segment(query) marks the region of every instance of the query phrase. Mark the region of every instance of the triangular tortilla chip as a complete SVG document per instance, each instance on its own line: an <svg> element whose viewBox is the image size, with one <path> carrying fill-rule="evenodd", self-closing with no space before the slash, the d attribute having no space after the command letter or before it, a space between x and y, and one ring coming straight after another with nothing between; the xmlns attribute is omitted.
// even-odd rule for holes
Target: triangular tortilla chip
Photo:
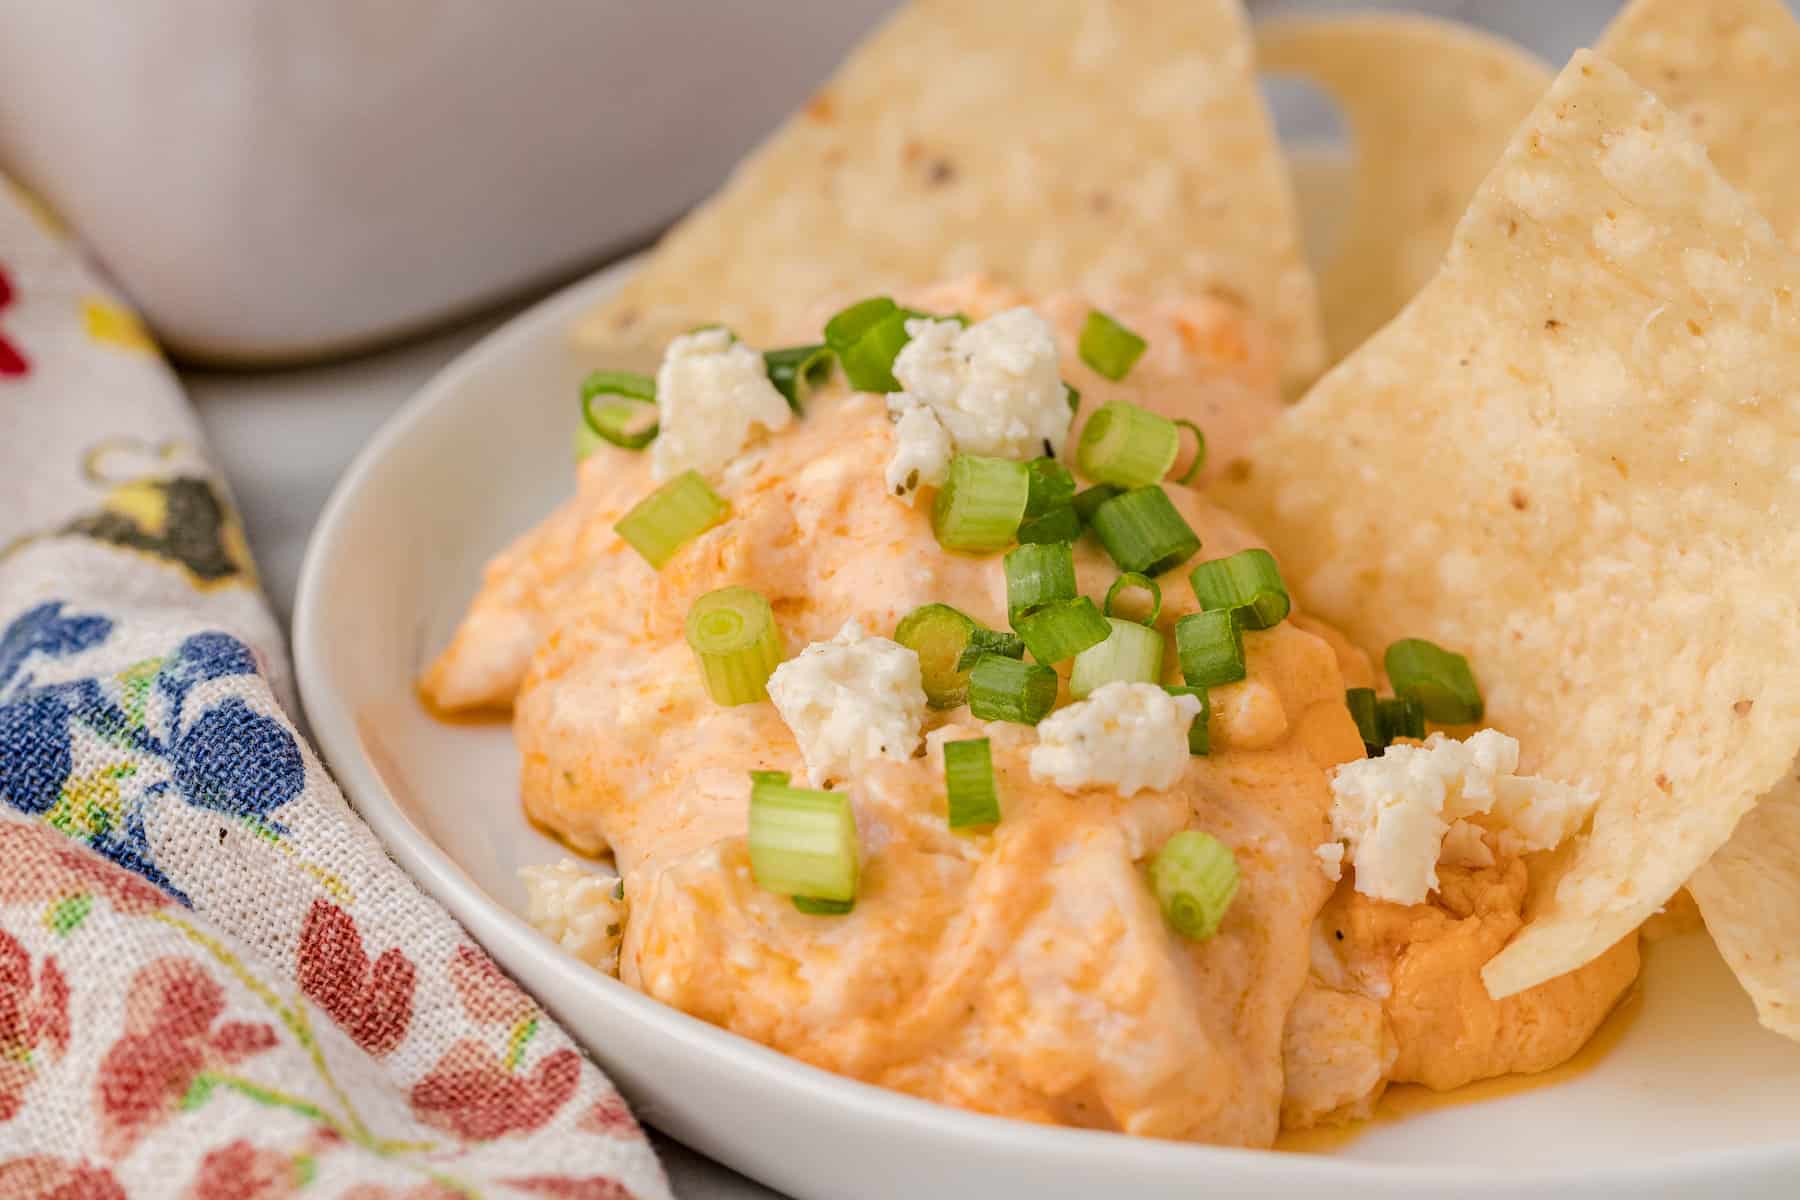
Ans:
<svg viewBox="0 0 1800 1200"><path fill-rule="evenodd" d="M1709 930L1726 961L1754 1001L1762 1025L1800 1041L1800 927L1800 762L1796 762L1784 782L1759 800L1739 824L1730 841L1688 883Z"/></svg>
<svg viewBox="0 0 1800 1200"><path fill-rule="evenodd" d="M1551 83L1551 70L1513 43L1451 22L1407 14L1373 13L1334 18L1287 18L1258 26L1257 53L1263 71L1303 76L1323 88L1342 107L1356 148L1355 180L1349 231L1320 274L1319 287L1330 357L1339 360L1392 318L1437 270L1460 216L1517 126Z"/></svg>
<svg viewBox="0 0 1800 1200"><path fill-rule="evenodd" d="M1800 23L1782 0L1636 0L1613 21L1595 49L1680 114L1725 178L1745 194L1790 245L1800 246Z"/></svg>
<svg viewBox="0 0 1800 1200"><path fill-rule="evenodd" d="M1530 923L1483 971L1490 992L1503 997L1585 964L1639 924L1713 854L1800 747L1800 264L1746 200L1727 185L1676 117L1613 65L1580 52L1516 135L1460 225L1443 270L1397 319L1325 377L1274 429L1225 491L1277 547L1287 577L1310 606L1370 647L1418 635L1468 655L1487 694L1489 719L1522 739L1529 769L1597 791L1593 828L1557 863Z"/></svg>
<svg viewBox="0 0 1800 1200"><path fill-rule="evenodd" d="M790 336L796 311L812 314L819 305L984 270L1039 296L1067 288L1101 296L1120 290L1152 299L1212 291L1238 300L1271 328L1290 384L1316 376L1324 361L1315 290L1303 257L1290 189L1269 117L1259 95L1247 24L1238 1L1050 0L1028 6L916 0L862 44L810 103L739 167L720 193L672 230L617 298L582 323L577 339L594 348L641 344L701 321L722 321L753 343Z"/></svg>

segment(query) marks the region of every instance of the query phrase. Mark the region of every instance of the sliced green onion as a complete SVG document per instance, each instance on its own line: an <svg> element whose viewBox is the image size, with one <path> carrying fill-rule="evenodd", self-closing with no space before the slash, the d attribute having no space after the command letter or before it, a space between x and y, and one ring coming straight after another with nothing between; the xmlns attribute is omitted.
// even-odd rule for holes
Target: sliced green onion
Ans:
<svg viewBox="0 0 1800 1200"><path fill-rule="evenodd" d="M814 390L829 379L835 359L832 350L822 343L765 351L763 357L770 382L785 398L796 415L803 414L806 402Z"/></svg>
<svg viewBox="0 0 1800 1200"><path fill-rule="evenodd" d="M1122 494L1124 490L1109 484L1097 484L1077 493L1072 502L1072 506L1084 525L1092 523L1094 514L1102 504Z"/></svg>
<svg viewBox="0 0 1800 1200"><path fill-rule="evenodd" d="M904 309L898 309L875 324L856 343L840 354L846 376L853 388L859 391L879 393L899 392L901 388L893 373L893 366L900 351L910 339L905 327L907 321L923 315Z"/></svg>
<svg viewBox="0 0 1800 1200"><path fill-rule="evenodd" d="M1185 428L1192 431L1196 440L1195 451L1187 469L1176 480L1179 484L1189 484L1202 469L1206 455L1206 441L1204 433L1195 422L1185 419L1176 419L1174 423L1179 428Z"/></svg>
<svg viewBox="0 0 1800 1200"><path fill-rule="evenodd" d="M1155 576L1179 566L1200 549L1200 540L1160 486L1154 485L1123 493L1105 501L1096 508L1089 523L1121 570Z"/></svg>
<svg viewBox="0 0 1800 1200"><path fill-rule="evenodd" d="M1161 678L1165 639L1159 631L1134 622L1116 618L1107 618L1112 631L1105 640L1079 653L1074 660L1070 681L1071 695L1082 700L1103 685L1113 682L1134 682L1157 683Z"/></svg>
<svg viewBox="0 0 1800 1200"><path fill-rule="evenodd" d="M1025 652L1025 643L1016 634L977 627L956 665L958 671L969 672L983 654L995 654L1014 659L1022 659Z"/></svg>
<svg viewBox="0 0 1800 1200"><path fill-rule="evenodd" d="M584 421L576 427L573 439L573 456L576 463L581 463L602 445L607 443L589 427Z"/></svg>
<svg viewBox="0 0 1800 1200"><path fill-rule="evenodd" d="M759 887L774 893L842 903L855 900L859 871L857 833L849 794L805 789L760 780L752 785L748 827L748 847L753 878Z"/></svg>
<svg viewBox="0 0 1800 1200"><path fill-rule="evenodd" d="M1072 550L1067 543L1023 544L1005 554L1003 565L1007 591L1009 621L1017 628L1019 619L1053 603L1073 600L1078 593Z"/></svg>
<svg viewBox="0 0 1800 1200"><path fill-rule="evenodd" d="M1089 479L1126 488L1135 488L1157 483L1167 475L1180 450L1180 431L1173 421L1139 406L1114 400L1100 407L1087 421L1077 446L1077 465Z"/></svg>
<svg viewBox="0 0 1800 1200"><path fill-rule="evenodd" d="M845 915L852 911L855 905L855 900L840 901L819 899L796 895L790 898L795 909L804 914L822 916Z"/></svg>
<svg viewBox="0 0 1800 1200"><path fill-rule="evenodd" d="M1002 549L1013 541L1029 498L1029 471L1025 463L1002 459L958 454L951 461L947 481L936 497L932 518L937 541L947 549L979 553Z"/></svg>
<svg viewBox="0 0 1800 1200"><path fill-rule="evenodd" d="M1228 610L1221 609L1186 615L1178 620L1175 627L1176 644L1183 677L1191 687L1209 687L1238 681L1247 677L1247 670L1241 629Z"/></svg>
<svg viewBox="0 0 1800 1200"><path fill-rule="evenodd" d="M659 431L659 411L656 405L655 380L649 376L630 372L611 370L595 370L585 378L581 387L581 399L584 424L608 443L627 449L641 449L653 442Z"/></svg>
<svg viewBox="0 0 1800 1200"><path fill-rule="evenodd" d="M1385 669L1395 693L1400 696L1410 696L1420 701L1425 718L1441 724L1462 724L1481 720L1484 714L1484 702L1466 658L1422 639L1404 639L1389 646L1384 657Z"/></svg>
<svg viewBox="0 0 1800 1200"><path fill-rule="evenodd" d="M1118 381L1126 375L1148 346L1145 340L1098 309L1089 311L1079 341L1079 356L1084 363L1109 380Z"/></svg>
<svg viewBox="0 0 1800 1200"><path fill-rule="evenodd" d="M1081 400L1081 394L1079 390L1064 382L1065 398L1072 416L1079 411Z"/></svg>
<svg viewBox="0 0 1800 1200"><path fill-rule="evenodd" d="M1111 632L1111 625L1089 598L1080 597L1041 606L1028 615L1022 615L1013 622L1014 628L1039 664L1049 665L1064 661L1105 640Z"/></svg>
<svg viewBox="0 0 1800 1200"><path fill-rule="evenodd" d="M1267 629L1280 622L1290 610L1290 600L1275 559L1267 549L1250 548L1226 557L1203 562L1193 569L1188 579L1203 610L1225 609L1233 612L1246 628Z"/></svg>
<svg viewBox="0 0 1800 1200"><path fill-rule="evenodd" d="M1171 695L1192 695L1201 702L1201 710L1191 723L1188 733L1188 744L1191 756L1207 756L1210 752L1210 738L1209 725L1211 713L1210 697L1207 688L1179 685L1165 685L1164 690Z"/></svg>
<svg viewBox="0 0 1800 1200"><path fill-rule="evenodd" d="M1240 875L1232 850L1215 837L1192 829L1173 835L1158 852L1150 865L1151 888L1169 924L1184 937L1198 942L1214 937L1235 895Z"/></svg>
<svg viewBox="0 0 1800 1200"><path fill-rule="evenodd" d="M996 654L985 654L976 662L969 677L969 702L972 715L980 720L998 720L1035 725L1053 709L1057 698L1059 681L1055 671L1047 666L1033 664Z"/></svg>
<svg viewBox="0 0 1800 1200"><path fill-rule="evenodd" d="M951 830L996 824L1001 818L988 738L948 741L943 746L945 766L948 824Z"/></svg>
<svg viewBox="0 0 1800 1200"><path fill-rule="evenodd" d="M852 305L835 314L827 323L824 330L825 343L840 357L877 323L898 310L898 305L889 297L874 297Z"/></svg>
<svg viewBox="0 0 1800 1200"><path fill-rule="evenodd" d="M733 586L706 593L695 601L686 618L686 637L700 664L706 688L714 702L724 707L765 700L767 679L783 659L781 642L767 598L752 589Z"/></svg>
<svg viewBox="0 0 1800 1200"><path fill-rule="evenodd" d="M916 652L919 659L923 686L929 705L941 709L957 707L966 701L968 684L967 668L961 665L977 630L976 623L957 609L941 603L931 603L915 609L904 617L895 628L894 641Z"/></svg>
<svg viewBox="0 0 1800 1200"><path fill-rule="evenodd" d="M1154 578L1134 571L1128 571L1121 574L1108 589L1103 604L1103 614L1109 618L1124 616L1123 612L1115 613L1115 606L1121 594L1142 590L1149 598L1147 613L1141 617L1129 616L1125 618L1147 626L1153 626L1160 615L1162 604L1162 595L1160 586Z"/></svg>
<svg viewBox="0 0 1800 1200"><path fill-rule="evenodd" d="M1378 712L1378 699L1374 690L1367 688L1350 688L1345 693L1346 706L1356 726L1368 756L1378 756L1386 746L1388 740L1382 735Z"/></svg>
<svg viewBox="0 0 1800 1200"><path fill-rule="evenodd" d="M753 786L759 783L786 784L790 783L790 776L788 772L771 770L763 771L754 770L749 773L752 781Z"/></svg>
<svg viewBox="0 0 1800 1200"><path fill-rule="evenodd" d="M1377 707L1377 728L1384 748L1400 737L1422 739L1426 732L1426 715L1422 704L1413 696L1379 700Z"/></svg>
<svg viewBox="0 0 1800 1200"><path fill-rule="evenodd" d="M684 544L724 520L729 510L727 503L717 496L696 471L688 470L665 483L626 513L614 526L615 530L654 567L660 570Z"/></svg>
<svg viewBox="0 0 1800 1200"><path fill-rule="evenodd" d="M1029 489L1025 517L1038 517L1057 509L1068 507L1072 502L1077 489L1073 475L1060 463L1053 458L1041 457L1028 463Z"/></svg>
<svg viewBox="0 0 1800 1200"><path fill-rule="evenodd" d="M1073 506L1066 505L1037 517L1028 517L1021 524L1016 535L1017 541L1022 544L1071 543L1078 539L1082 531L1082 523Z"/></svg>

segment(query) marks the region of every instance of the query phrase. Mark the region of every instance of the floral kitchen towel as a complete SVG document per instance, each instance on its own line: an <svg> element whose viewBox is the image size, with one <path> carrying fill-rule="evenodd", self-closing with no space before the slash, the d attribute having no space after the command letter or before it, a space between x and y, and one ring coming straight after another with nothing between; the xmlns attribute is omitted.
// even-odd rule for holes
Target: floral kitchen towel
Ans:
<svg viewBox="0 0 1800 1200"><path fill-rule="evenodd" d="M392 1198L549 1196L574 1200L651 1200L669 1193L652 1151L618 1094L568 1037L387 859L291 724L287 664L228 495L207 464L194 418L144 330L41 209L0 180L0 1197Z"/></svg>

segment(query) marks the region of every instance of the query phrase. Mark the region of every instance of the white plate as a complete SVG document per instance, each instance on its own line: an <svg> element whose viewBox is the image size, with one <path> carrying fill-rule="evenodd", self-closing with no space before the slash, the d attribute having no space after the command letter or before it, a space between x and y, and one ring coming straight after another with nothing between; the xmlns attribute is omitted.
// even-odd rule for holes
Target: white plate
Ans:
<svg viewBox="0 0 1800 1200"><path fill-rule="evenodd" d="M298 677L317 741L340 782L399 862L594 1053L650 1123L737 1169L806 1200L938 1196L1055 1198L1228 1196L1370 1198L1516 1195L1526 1191L1571 1196L1794 1196L1800 1179L1800 1048L1762 1030L1705 939L1694 935L1651 947L1642 1009L1597 1064L1562 1081L1376 1124L1328 1156L1227 1150L1036 1126L964 1113L829 1075L661 1005L569 957L526 925L517 867L559 857L558 845L527 826L517 799L517 758L505 726L439 724L419 709L411 681L450 632L488 557L572 491L569 444L582 363L566 339L570 320L616 288L628 263L573 287L524 314L451 364L381 431L340 482L308 549L294 622Z"/></svg>

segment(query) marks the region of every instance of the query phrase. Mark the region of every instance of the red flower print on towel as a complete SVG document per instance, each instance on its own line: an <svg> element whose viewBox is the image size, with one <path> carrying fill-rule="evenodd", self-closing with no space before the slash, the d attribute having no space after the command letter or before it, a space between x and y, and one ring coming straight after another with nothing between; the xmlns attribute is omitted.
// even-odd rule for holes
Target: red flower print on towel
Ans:
<svg viewBox="0 0 1800 1200"><path fill-rule="evenodd" d="M102 1151L116 1160L174 1112L203 1073L229 1067L277 1044L276 1032L266 1023L226 1021L214 1024L225 1010L225 990L192 960L166 956L141 968L133 977L126 997L125 1032L105 1053L97 1070L96 1103Z"/></svg>
<svg viewBox="0 0 1800 1200"><path fill-rule="evenodd" d="M127 1200L126 1193L105 1168L43 1155L33 1155L0 1162L0 1198L11 1200Z"/></svg>
<svg viewBox="0 0 1800 1200"><path fill-rule="evenodd" d="M393 1188L376 1184L362 1184L354 1185L340 1195L339 1200L467 1200L467 1194L436 1182L425 1182L406 1189Z"/></svg>
<svg viewBox="0 0 1800 1200"><path fill-rule="evenodd" d="M583 1132L623 1139L643 1138L643 1132L622 1097L614 1093L604 1096L596 1101L578 1121L577 1128Z"/></svg>
<svg viewBox="0 0 1800 1200"><path fill-rule="evenodd" d="M7 865L0 873L0 903L46 905L85 895L101 895L121 914L136 915L152 911L173 903L170 896L143 878L101 858L49 826L27 821L0 820L0 862Z"/></svg>
<svg viewBox="0 0 1800 1200"><path fill-rule="evenodd" d="M633 1193L615 1180L604 1177L531 1176L506 1179L504 1183L514 1189L559 1200L634 1200Z"/></svg>
<svg viewBox="0 0 1800 1200"><path fill-rule="evenodd" d="M10 1121L23 1107L25 1094L37 1074L39 1052L59 1061L69 1046L70 1033L68 984L53 956L46 956L34 979L31 958L25 947L9 933L0 929L0 1122Z"/></svg>
<svg viewBox="0 0 1800 1200"><path fill-rule="evenodd" d="M29 370L29 365L22 353L0 332L0 378L25 376ZM4 267L0 265L0 311L11 305L16 296Z"/></svg>
<svg viewBox="0 0 1800 1200"><path fill-rule="evenodd" d="M299 936L298 977L303 992L326 1012L362 1049L379 1058L391 1052L404 1040L411 1020L416 968L399 948L389 948L371 963L354 920L345 910L323 899L315 899Z"/></svg>
<svg viewBox="0 0 1800 1200"><path fill-rule="evenodd" d="M536 1007L533 1001L521 990L483 953L471 945L457 946L449 968L449 974L465 1012L471 1020L483 1025L512 1026L535 1013Z"/></svg>
<svg viewBox="0 0 1800 1200"><path fill-rule="evenodd" d="M239 1139L210 1152L203 1158L186 1194L186 1200L283 1200L296 1194L301 1181L292 1156L280 1152L258 1148L245 1139Z"/></svg>
<svg viewBox="0 0 1800 1200"><path fill-rule="evenodd" d="M547 1055L528 1073L513 1072L500 1057L479 1042L464 1039L455 1043L411 1090L411 1106L416 1117L424 1123L470 1141L483 1141L538 1129L550 1121L577 1089L581 1068L578 1053L566 1048Z"/></svg>

